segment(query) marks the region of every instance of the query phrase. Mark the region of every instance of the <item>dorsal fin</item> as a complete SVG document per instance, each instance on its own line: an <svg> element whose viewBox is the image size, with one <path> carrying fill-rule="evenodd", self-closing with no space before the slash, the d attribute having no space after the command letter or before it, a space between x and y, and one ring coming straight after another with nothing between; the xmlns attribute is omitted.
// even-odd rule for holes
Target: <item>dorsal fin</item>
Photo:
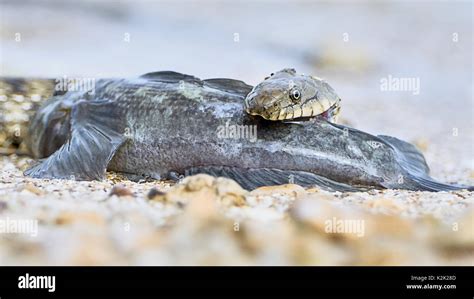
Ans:
<svg viewBox="0 0 474 299"><path fill-rule="evenodd" d="M213 79L208 79L204 80L204 82L207 86L227 92L231 93L235 93L239 95L245 96L251 91L253 87L249 85L242 81L238 80L223 78L211 78Z"/></svg>
<svg viewBox="0 0 474 299"><path fill-rule="evenodd" d="M172 83L178 83L181 81L192 83L197 83L202 85L202 81L198 78L190 75L180 73L172 71L159 71L157 72L153 72L147 73L139 77L142 78L158 81Z"/></svg>

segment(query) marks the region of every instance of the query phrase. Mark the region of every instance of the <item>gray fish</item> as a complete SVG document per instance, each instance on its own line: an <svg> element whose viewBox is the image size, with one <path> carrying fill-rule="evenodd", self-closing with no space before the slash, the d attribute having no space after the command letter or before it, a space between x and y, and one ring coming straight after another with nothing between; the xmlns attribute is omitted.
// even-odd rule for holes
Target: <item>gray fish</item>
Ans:
<svg viewBox="0 0 474 299"><path fill-rule="evenodd" d="M334 191L354 191L372 188L393 188L436 191L461 189L467 187L440 183L429 177L428 168L422 154L412 145L393 137L372 135L350 128L328 122L323 119L316 122L291 123L273 122L247 114L244 110L244 100L252 87L240 81L227 79L201 80L192 76L171 72L149 73L137 79L98 80L94 93L69 92L52 98L38 111L31 125L30 149L38 157L48 157L24 173L30 176L40 178L61 178L81 180L103 179L107 169L137 175L147 176L158 179L174 178L178 175L189 175L201 173L232 178L248 190L261 186L294 183L304 186L315 186Z"/></svg>

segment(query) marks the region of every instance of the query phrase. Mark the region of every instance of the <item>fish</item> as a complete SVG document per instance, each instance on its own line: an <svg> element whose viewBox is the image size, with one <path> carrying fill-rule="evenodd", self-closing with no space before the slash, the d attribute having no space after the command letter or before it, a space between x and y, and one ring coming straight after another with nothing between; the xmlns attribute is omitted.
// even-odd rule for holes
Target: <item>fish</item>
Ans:
<svg viewBox="0 0 474 299"><path fill-rule="evenodd" d="M97 80L94 93L71 91L51 98L38 110L31 123L29 147L36 157L43 159L25 171L25 175L36 178L86 180L102 180L107 170L161 180L204 173L233 179L245 189L250 190L263 186L293 183L307 187L311 186L330 191L350 192L383 188L434 191L469 189L473 187L438 182L429 176L429 169L423 156L413 145L394 137L372 135L356 129L333 123L323 118L315 122L290 123L270 121L246 112L245 100L253 87L239 80L227 79L212 79L202 80L193 76L169 71L144 74L138 78Z"/></svg>

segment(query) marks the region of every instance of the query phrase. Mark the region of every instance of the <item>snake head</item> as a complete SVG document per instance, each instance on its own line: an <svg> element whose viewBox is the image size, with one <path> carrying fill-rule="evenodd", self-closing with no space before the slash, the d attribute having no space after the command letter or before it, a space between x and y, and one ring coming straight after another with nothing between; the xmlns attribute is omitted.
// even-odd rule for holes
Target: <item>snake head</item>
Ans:
<svg viewBox="0 0 474 299"><path fill-rule="evenodd" d="M324 81L318 78L297 73L294 69L287 68L278 72L273 73L262 82L255 86L245 99L245 108L247 113L251 115L257 115L269 120L275 121L280 120L306 120L315 117L321 117L334 122L340 109L339 105L340 99L332 88Z"/></svg>

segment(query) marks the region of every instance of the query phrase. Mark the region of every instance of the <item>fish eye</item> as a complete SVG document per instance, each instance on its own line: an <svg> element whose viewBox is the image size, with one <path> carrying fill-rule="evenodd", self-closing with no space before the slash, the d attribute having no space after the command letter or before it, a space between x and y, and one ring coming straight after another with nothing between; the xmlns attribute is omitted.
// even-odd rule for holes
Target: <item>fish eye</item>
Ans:
<svg viewBox="0 0 474 299"><path fill-rule="evenodd" d="M295 101L299 100L301 96L301 92L297 89L292 89L294 90L290 91L290 98Z"/></svg>

